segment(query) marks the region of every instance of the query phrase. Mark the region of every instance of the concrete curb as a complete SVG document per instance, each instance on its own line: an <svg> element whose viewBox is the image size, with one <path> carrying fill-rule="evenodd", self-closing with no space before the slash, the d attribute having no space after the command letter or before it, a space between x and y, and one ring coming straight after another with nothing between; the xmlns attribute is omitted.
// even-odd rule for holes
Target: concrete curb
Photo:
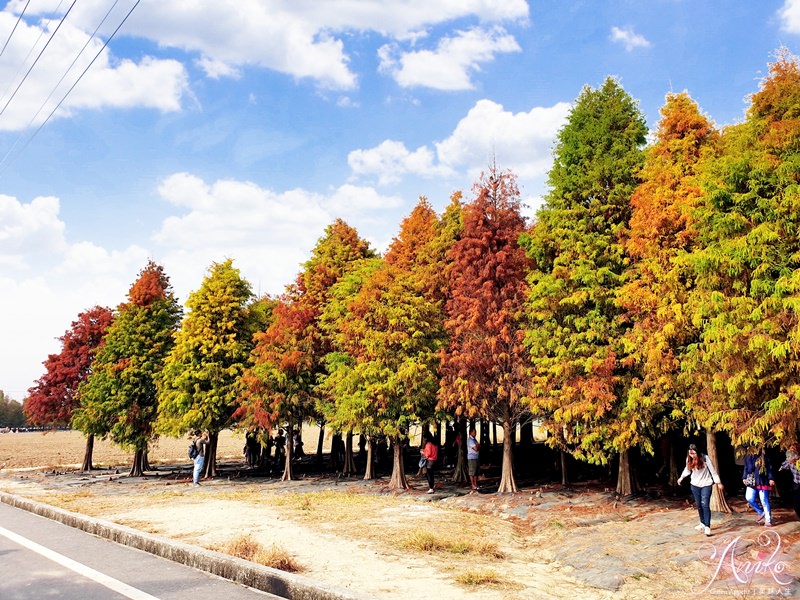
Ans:
<svg viewBox="0 0 800 600"><path fill-rule="evenodd" d="M5 492L0 492L0 502L25 510L100 537L162 557L274 595L293 600L374 600L369 597L284 571L256 564L224 554L142 532L125 526L75 513Z"/></svg>

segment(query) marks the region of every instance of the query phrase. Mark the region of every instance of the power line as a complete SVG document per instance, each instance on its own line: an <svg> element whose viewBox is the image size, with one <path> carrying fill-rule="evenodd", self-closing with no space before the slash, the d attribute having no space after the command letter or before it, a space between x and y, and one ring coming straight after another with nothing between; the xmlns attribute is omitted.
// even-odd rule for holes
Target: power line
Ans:
<svg viewBox="0 0 800 600"><path fill-rule="evenodd" d="M115 0L113 4L102 19L84 45L64 72L47 97L25 127L25 130L28 130L45 107L53 95L77 62L93 39L96 37L98 32L120 0ZM13 153L19 142L22 138L24 134L20 133L14 142L11 147L0 161L0 167L1 169L9 155Z"/></svg>
<svg viewBox="0 0 800 600"><path fill-rule="evenodd" d="M3 54L19 24L23 17L30 3L30 0L27 0L26 4L19 16L11 32L10 33L8 38L3 46L2 50L0 50L0 57Z"/></svg>
<svg viewBox="0 0 800 600"><path fill-rule="evenodd" d="M17 155L22 153L41 130L46 125L68 96L84 76L121 28L139 4L141 0L137 0L122 20L95 55L76 80L63 96L41 124L26 142ZM10 153L10 150L0 162L0 174L2 174L2 169Z"/></svg>
<svg viewBox="0 0 800 600"><path fill-rule="evenodd" d="M0 98L4 98L19 74L22 70L41 39L44 37L45 32L44 28L41 28L39 34L23 60L18 67L13 77L9 78L7 85ZM64 0L59 0L59 3L54 11L57 13L61 6Z"/></svg>
<svg viewBox="0 0 800 600"><path fill-rule="evenodd" d="M0 115L2 115L25 81L55 36L74 6L77 0L73 0L73 1L69 8L64 15L38 55L8 100L0 111Z"/></svg>

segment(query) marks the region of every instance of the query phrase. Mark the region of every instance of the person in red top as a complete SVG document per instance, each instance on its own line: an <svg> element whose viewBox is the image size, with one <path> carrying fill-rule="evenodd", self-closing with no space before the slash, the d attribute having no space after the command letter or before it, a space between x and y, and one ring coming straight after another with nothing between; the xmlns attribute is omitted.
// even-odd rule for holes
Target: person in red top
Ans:
<svg viewBox="0 0 800 600"><path fill-rule="evenodd" d="M434 470L435 464L438 458L438 446L434 443L433 438L430 432L426 431L424 435L425 440L425 444L422 450L422 455L427 459L426 468L426 475L429 486L428 494L434 494Z"/></svg>

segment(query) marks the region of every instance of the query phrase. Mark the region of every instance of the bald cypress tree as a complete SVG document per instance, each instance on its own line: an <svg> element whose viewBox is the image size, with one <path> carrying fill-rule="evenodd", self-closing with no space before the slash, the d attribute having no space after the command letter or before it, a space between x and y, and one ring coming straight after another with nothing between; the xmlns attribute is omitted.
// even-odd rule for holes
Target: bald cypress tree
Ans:
<svg viewBox="0 0 800 600"><path fill-rule="evenodd" d="M512 449L515 427L528 411L526 402L528 354L522 343L524 334L524 306L528 291L525 279L529 262L518 241L526 226L520 211L520 197L513 174L499 172L494 167L475 184L475 199L463 207L463 229L447 256L450 262L445 326L448 338L447 345L440 353L442 373L439 406L454 411L458 417L479 418L501 423L504 432L502 467L498 493L514 492L518 489L514 478Z"/></svg>
<svg viewBox="0 0 800 600"><path fill-rule="evenodd" d="M154 426L157 413L157 401L156 385L166 358L174 343L174 334L179 325L182 311L173 293L169 279L160 265L150 261L130 289L127 302L120 305L117 309L114 321L108 328L103 343L92 364L92 373L79 388L80 406L73 415L72 424L81 431L110 438L115 443L134 452L130 476L141 476L147 465L147 446L156 436Z"/></svg>
<svg viewBox="0 0 800 600"><path fill-rule="evenodd" d="M190 310L176 336L175 344L166 358L159 382L158 430L177 437L195 429L209 429L210 443L204 464L205 476L216 476L216 450L219 431L230 425L239 393L239 379L247 365L253 344L249 320L248 304L252 298L251 286L229 260L212 264L199 289L189 295L187 306Z"/></svg>
<svg viewBox="0 0 800 600"><path fill-rule="evenodd" d="M529 329L526 340L535 374L535 388L531 395L532 407L540 414L551 433L551 443L569 448L577 458L604 465L614 454L621 457L617 492L625 496L633 491L628 460L629 445L619 443L611 429L624 405L632 374L624 360L623 335L629 326L617 301L624 281L626 254L623 242L631 214L631 196L638 182L637 176L643 161L642 149L647 129L637 104L614 79L608 78L599 89L584 87L558 137L549 182L550 189L532 232L523 242L535 266L530 276Z"/></svg>

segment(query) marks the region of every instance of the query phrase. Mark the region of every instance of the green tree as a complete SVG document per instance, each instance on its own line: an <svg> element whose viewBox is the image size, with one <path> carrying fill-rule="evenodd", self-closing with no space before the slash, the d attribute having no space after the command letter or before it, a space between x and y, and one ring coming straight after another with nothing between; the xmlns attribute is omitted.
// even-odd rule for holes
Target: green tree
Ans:
<svg viewBox="0 0 800 600"><path fill-rule="evenodd" d="M523 241L535 266L529 278L531 290L529 308L531 323L526 338L534 370L534 389L531 395L532 407L541 415L551 435L550 444L568 446L576 457L595 463L606 463L612 453L621 456L617 492L626 496L633 491L627 454L634 439L618 435L614 427L624 410L632 373L625 363L626 353L622 343L629 325L617 300L624 281L626 258L624 240L631 213L631 198L643 160L642 148L647 130L643 116L633 100L614 79L608 78L599 89L584 87L558 136L549 181L550 188L531 235Z"/></svg>
<svg viewBox="0 0 800 600"><path fill-rule="evenodd" d="M94 358L113 319L113 314L108 308L96 306L91 309L80 313L69 329L60 339L62 346L59 354L50 354L44 364L45 372L28 391L28 396L24 403L24 409L28 420L32 425L57 427L69 425L74 410L80 405L79 386L89 376ZM94 435L88 434L87 438L82 470L86 471L93 470L92 462Z"/></svg>
<svg viewBox="0 0 800 600"><path fill-rule="evenodd" d="M320 317L328 300L332 286L360 260L374 255L367 242L360 238L356 230L340 219L326 228L325 234L318 242L295 283L290 286L275 307L271 324L263 333L258 335L251 359L251 365L244 374L244 389L236 415L245 423L267 428L286 425L291 440L291 432L305 420L316 418L317 385L324 372L326 355L331 351L330 341L324 334L320 326ZM292 444L288 442L283 479L292 480Z"/></svg>
<svg viewBox="0 0 800 600"><path fill-rule="evenodd" d="M528 409L525 399L528 382L526 367L530 360L523 345L525 300L528 292L525 277L530 264L517 240L525 230L525 223L520 211L520 199L515 177L510 173L499 173L494 167L475 184L476 198L463 208L463 230L447 256L451 262L445 324L449 344L441 351L440 407L455 411L457 416L478 417L502 423L504 435L502 469L498 493L515 492L512 447L516 426Z"/></svg>
<svg viewBox="0 0 800 600"><path fill-rule="evenodd" d="M22 427L26 425L26 419L23 409L23 405L5 394L1 389L0 392L0 427Z"/></svg>
<svg viewBox="0 0 800 600"><path fill-rule="evenodd" d="M687 378L707 382L687 398L686 410L699 427L728 433L734 445L758 448L774 445L788 447L797 442L800 405L798 398L799 309L800 273L800 183L800 69L797 58L782 49L752 100L744 122L724 129L722 154L709 165L706 194L695 213L698 244L687 260L695 270L698 285L692 292L692 319L701 331L701 340L690 348L682 365Z"/></svg>
<svg viewBox="0 0 800 600"><path fill-rule="evenodd" d="M175 343L165 360L159 384L159 398L157 431L177 437L195 429L209 429L210 441L204 465L204 474L208 477L216 477L216 450L219 431L231 425L232 416L237 406L241 375L246 367L253 345L248 306L252 298L251 287L229 259L221 263L212 263L199 289L189 295L186 305L190 310L176 336Z"/></svg>
<svg viewBox="0 0 800 600"><path fill-rule="evenodd" d="M442 305L434 296L434 287L428 277L431 273L432 245L438 234L438 218L426 199L422 197L408 218L403 220L399 234L393 241L381 265L365 264L365 269L371 270L369 277L363 278L365 271L360 271L358 279L349 279L343 296L350 300L334 322L334 345L339 351L330 354L325 385L334 401L327 406L326 415L339 426L357 429L370 436L381 434L391 438L394 452L390 488L408 489L402 450L411 424L431 419L435 411L438 376L437 352L444 338ZM357 289L352 297L347 291Z"/></svg>
<svg viewBox="0 0 800 600"><path fill-rule="evenodd" d="M93 362L91 375L79 386L80 406L73 413L73 426L88 435L108 436L115 444L135 451L130 476L141 476L147 468L147 444L155 438L154 425L157 414L157 384L164 362L174 342L174 334L179 325L182 311L172 292L171 285L162 267L150 261L129 290L128 301L117 308L114 321L108 328L104 341Z"/></svg>

